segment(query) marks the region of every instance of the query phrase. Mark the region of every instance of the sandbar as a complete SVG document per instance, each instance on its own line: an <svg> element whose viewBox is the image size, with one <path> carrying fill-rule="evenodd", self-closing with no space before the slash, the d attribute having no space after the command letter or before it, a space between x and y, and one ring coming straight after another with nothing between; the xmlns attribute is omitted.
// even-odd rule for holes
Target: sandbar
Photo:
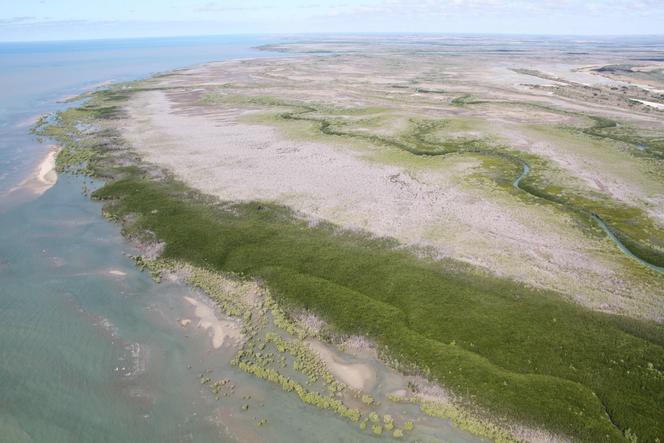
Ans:
<svg viewBox="0 0 664 443"><path fill-rule="evenodd" d="M60 149L52 145L50 149L40 162L32 174L18 185L10 190L9 193L22 190L28 190L31 194L40 196L57 183L58 176L56 170L56 161L57 155Z"/></svg>

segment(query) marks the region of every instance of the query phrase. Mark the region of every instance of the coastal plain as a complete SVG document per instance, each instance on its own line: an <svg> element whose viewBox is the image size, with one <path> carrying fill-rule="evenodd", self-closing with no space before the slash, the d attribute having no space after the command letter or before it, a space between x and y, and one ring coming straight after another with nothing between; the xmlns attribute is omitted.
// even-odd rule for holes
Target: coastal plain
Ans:
<svg viewBox="0 0 664 443"><path fill-rule="evenodd" d="M664 438L664 273L664 86L661 63L639 42L614 46L572 41L560 42L388 37L381 39L335 39L287 43L266 48L283 52L281 57L218 62L162 74L143 81L117 85L93 94L83 106L63 113L37 131L59 143L58 169L78 168L109 181L93 195L107 202L106 215L123 223L127 235L160 245L155 258L197 269L254 282L277 310L260 321L262 308L249 302L229 314L243 317L245 336L261 335L262 344L243 345L238 332L233 338L242 348L237 363L248 372L296 391L306 403L319 405L380 434L395 427L392 418L374 421L373 403L359 394L367 383L366 368L357 365L339 369L338 359L318 341L340 342L360 336L383 360L404 373L441 385L448 403L473 419L456 420L490 439L512 441L658 441ZM315 379L327 380L329 397L288 381L262 349L286 350L318 368ZM298 338L290 348L273 335L275 326ZM363 400L358 403L335 383L335 371ZM297 316L317 319L325 326L313 332ZM411 402L410 394L389 394L393 401ZM282 310L285 329L273 317ZM427 397L411 386L414 400ZM214 292L207 282L198 284L207 293ZM319 351L314 358L302 346Z"/></svg>
<svg viewBox="0 0 664 443"><path fill-rule="evenodd" d="M127 117L120 131L145 160L162 165L197 189L229 201L265 200L285 205L311 220L325 220L350 229L396 239L406 245L426 248L437 257L452 257L538 287L556 290L595 309L659 320L664 319L663 284L619 251L595 226L585 226L567 208L540 200L510 186L521 172L520 166L500 158L500 154L514 155L533 165L525 181L575 200L587 200L592 212L617 207L610 215L662 254L664 242L664 183L660 157L638 152L630 144L583 133L594 124L590 117L622 119L630 127L664 131L661 113L648 108L575 102L528 84L540 78L514 72L521 66L542 63L541 70L572 70L572 65L559 67L539 58L510 63L509 57L455 54L451 56L414 55L396 48L386 54L353 54L363 48L346 48L338 55L224 62L160 77L147 83L149 90L134 95L127 105ZM431 152L415 156L407 147L422 145ZM337 131L330 136L320 129L322 121ZM586 74L586 83L602 81L599 75ZM466 106L453 101L468 95Z"/></svg>

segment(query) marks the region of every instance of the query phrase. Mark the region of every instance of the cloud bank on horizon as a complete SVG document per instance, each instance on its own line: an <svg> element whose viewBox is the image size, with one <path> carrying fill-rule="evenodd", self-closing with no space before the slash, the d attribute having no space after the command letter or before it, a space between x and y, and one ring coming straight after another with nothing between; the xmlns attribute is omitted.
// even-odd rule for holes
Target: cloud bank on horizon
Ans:
<svg viewBox="0 0 664 443"><path fill-rule="evenodd" d="M184 35L322 32L394 32L576 34L581 35L664 34L664 0L278 0L133 0L119 0L102 5L85 0L25 0L5 5L0 12L0 40L50 40L88 38L109 38Z"/></svg>

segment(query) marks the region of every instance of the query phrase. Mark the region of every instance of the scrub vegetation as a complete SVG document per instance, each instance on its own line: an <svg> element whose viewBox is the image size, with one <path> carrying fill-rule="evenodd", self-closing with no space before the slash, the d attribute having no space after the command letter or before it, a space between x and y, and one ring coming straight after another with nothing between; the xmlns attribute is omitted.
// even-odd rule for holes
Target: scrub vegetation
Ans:
<svg viewBox="0 0 664 443"><path fill-rule="evenodd" d="M454 406L430 400L423 400L416 397L412 397L396 395L390 395L389 400L398 403L417 404L422 412L429 416L442 418L450 420L458 427L472 433L472 434L488 438L497 443L510 443L519 440L515 436L493 423L488 419L482 419L477 416L473 416ZM414 424L411 421L404 424L404 430L411 431Z"/></svg>

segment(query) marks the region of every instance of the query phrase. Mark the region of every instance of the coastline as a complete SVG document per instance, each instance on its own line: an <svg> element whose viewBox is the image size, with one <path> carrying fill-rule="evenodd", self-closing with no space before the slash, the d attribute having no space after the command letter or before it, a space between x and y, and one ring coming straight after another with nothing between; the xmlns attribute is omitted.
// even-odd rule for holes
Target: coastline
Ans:
<svg viewBox="0 0 664 443"><path fill-rule="evenodd" d="M72 435L81 440L94 441L102 437L110 441L179 442L194 437L197 442L217 442L223 440L286 442L307 441L313 432L322 443L328 435L355 442L356 427L312 408L303 408L299 399L230 365L233 350L224 346L215 351L207 331L191 325L186 330L176 323L183 314L198 322L183 295L191 294L208 304L207 299L187 285L165 282L157 286L147 273L139 273L128 256L141 253L121 237L120 225L100 217L101 204L89 201L89 192L102 184L102 180L59 173L56 184L39 196L28 189L18 189L10 196L2 195L3 250L0 259L3 310L2 347L6 358L2 364L2 398L6 400L0 434L10 441L29 437L42 441L69 441ZM102 62L97 56L98 45L61 44L57 50L35 55L34 62L25 67L21 87L6 89L13 101L4 102L2 153L4 192L29 178L39 187L52 178L44 162L49 147L29 131L23 118L36 112L56 118L54 112L82 104L58 104L53 101L104 77L137 78L178 65L190 65L211 57L195 50L184 60L164 55L164 49L140 51L149 57L137 57L130 51L112 51ZM213 370L209 376L231 379L237 392L219 400L200 383L198 374ZM93 57L81 64L65 54L82 49ZM216 57L227 57L228 45L205 50ZM14 73L10 55L3 78ZM134 371L137 355L146 372ZM43 68L48 65L49 79L44 83ZM263 418L269 419L269 425L258 426ZM250 413L241 409L242 404L250 405Z"/></svg>
<svg viewBox="0 0 664 443"><path fill-rule="evenodd" d="M146 258L138 260L139 267L147 269L156 280L177 281L194 289L215 304L217 313L207 303L190 296L183 297L194 310L192 318L180 318L178 322L181 328L199 327L208 333L211 350L232 349L238 352L232 363L249 374L281 386L284 391L297 393L304 404L323 410L330 410L342 418L359 425L359 433L371 430L374 435L399 440L413 432L423 432L412 437L434 435L438 426L457 428L463 441L471 441L463 433L489 440L500 443L535 442L564 443L570 441L539 429L496 418L459 401L443 388L420 375L413 375L413 367L404 372L398 362L380 357L376 345L363 337L352 337L352 350L345 350L346 336L333 329L312 314L298 315L298 310L286 311L273 299L268 288L250 279L218 273L168 259ZM272 372L265 365L274 358L282 368L286 368L284 356L296 360L287 378ZM204 373L199 380L217 396L228 386L228 380L215 380ZM315 385L322 382L331 393L327 399L316 392ZM405 405L412 407L407 413L398 408ZM270 346L274 346L275 358L270 351ZM296 381L303 378L306 382L300 384Z"/></svg>
<svg viewBox="0 0 664 443"><path fill-rule="evenodd" d="M40 165L38 176L41 176L42 169ZM149 169L152 167L148 167L147 170L152 172L153 173L155 172L154 169ZM217 333L215 330L214 335L216 337L217 337ZM214 345L215 342L213 340L213 347L217 348ZM219 340L217 340L216 343L219 343ZM223 343L223 340L220 342ZM48 173L49 172L45 173L48 174ZM322 359L325 360L325 358ZM143 166L145 165L140 165ZM159 175L158 173L157 175ZM121 175L120 176L121 178Z"/></svg>

